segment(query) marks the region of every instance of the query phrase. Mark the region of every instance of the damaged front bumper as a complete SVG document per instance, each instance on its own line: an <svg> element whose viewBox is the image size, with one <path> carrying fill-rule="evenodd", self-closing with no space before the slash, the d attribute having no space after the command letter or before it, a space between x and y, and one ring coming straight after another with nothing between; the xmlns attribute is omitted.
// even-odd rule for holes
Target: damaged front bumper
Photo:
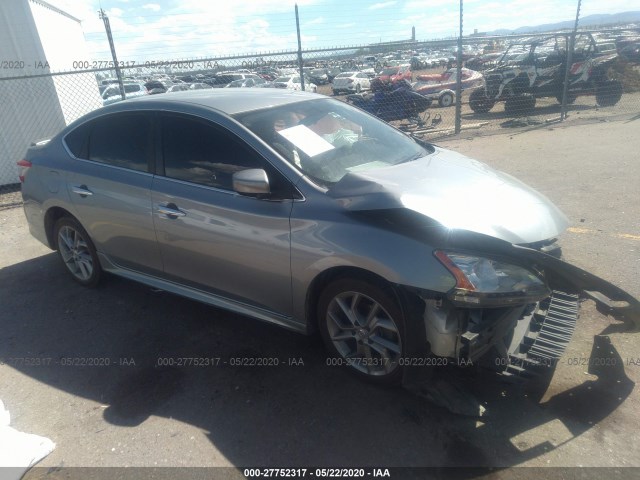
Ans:
<svg viewBox="0 0 640 480"><path fill-rule="evenodd" d="M580 302L587 299L593 300L599 312L625 323L627 331L640 331L640 302L628 293L607 281L542 251L526 247L491 243L488 253L496 258L530 268L542 274L551 293L548 297L536 302L495 308L463 306L456 299L456 288L442 298L422 294L424 335L427 340L427 347L412 345L418 355L432 355L454 359L459 364L480 363L506 375L531 376L556 365L570 342L578 320Z"/></svg>

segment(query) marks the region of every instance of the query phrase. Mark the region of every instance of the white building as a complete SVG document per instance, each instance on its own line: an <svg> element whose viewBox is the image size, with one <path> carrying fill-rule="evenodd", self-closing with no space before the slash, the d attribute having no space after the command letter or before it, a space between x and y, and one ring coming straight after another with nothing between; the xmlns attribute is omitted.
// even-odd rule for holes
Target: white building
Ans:
<svg viewBox="0 0 640 480"><path fill-rule="evenodd" d="M52 136L78 117L103 105L94 73L62 75L49 75L53 72L73 71L74 62L83 62L90 59L79 20L60 9L42 0L0 0L0 89L0 186L18 182L16 162L21 159L27 148L32 142Z"/></svg>

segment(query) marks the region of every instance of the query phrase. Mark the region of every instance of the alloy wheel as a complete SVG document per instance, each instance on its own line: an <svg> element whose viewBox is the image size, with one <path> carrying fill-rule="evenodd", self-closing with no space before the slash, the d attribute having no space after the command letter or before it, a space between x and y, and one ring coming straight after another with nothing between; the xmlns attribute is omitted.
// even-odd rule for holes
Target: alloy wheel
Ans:
<svg viewBox="0 0 640 480"><path fill-rule="evenodd" d="M326 319L329 338L335 348L349 366L367 375L380 376L390 375L397 367L402 350L401 336L397 325L392 316L384 309L382 305L370 297L359 292L347 291L336 295L330 302L327 309Z"/></svg>
<svg viewBox="0 0 640 480"><path fill-rule="evenodd" d="M58 247L62 258L68 270L78 279L82 281L87 281L92 277L94 269L93 260L89 246L82 234L75 229L69 226L64 226L59 230L58 237Z"/></svg>

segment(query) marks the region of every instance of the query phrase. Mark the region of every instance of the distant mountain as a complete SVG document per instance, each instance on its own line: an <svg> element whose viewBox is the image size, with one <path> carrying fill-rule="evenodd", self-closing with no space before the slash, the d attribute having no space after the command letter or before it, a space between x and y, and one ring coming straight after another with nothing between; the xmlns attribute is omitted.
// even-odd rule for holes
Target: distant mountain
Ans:
<svg viewBox="0 0 640 480"><path fill-rule="evenodd" d="M636 22L640 22L640 11L632 11L613 14L597 14L585 16L579 19L579 27L599 26L617 24L627 24ZM502 29L497 30L487 33L490 35L519 34L524 33L533 33L558 30L574 28L575 19L556 23L533 26L528 26L520 27L514 30Z"/></svg>

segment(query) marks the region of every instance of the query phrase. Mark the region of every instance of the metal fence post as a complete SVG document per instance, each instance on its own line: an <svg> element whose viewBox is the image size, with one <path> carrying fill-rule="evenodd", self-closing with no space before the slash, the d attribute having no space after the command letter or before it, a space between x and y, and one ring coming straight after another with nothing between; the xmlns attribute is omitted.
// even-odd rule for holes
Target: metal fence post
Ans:
<svg viewBox="0 0 640 480"><path fill-rule="evenodd" d="M575 47L575 40L578 26L581 4L581 0L578 1L576 16L573 32L570 37L569 45L567 46L568 50L567 55L562 97L561 116L560 120L562 121L566 120L567 98L569 79L569 75L571 67L574 47Z"/></svg>
<svg viewBox="0 0 640 480"><path fill-rule="evenodd" d="M295 11L296 23L298 46L298 62L300 75L301 87L302 91L305 91L305 87L303 65L303 59L302 54L301 39L299 22L298 7L297 2L295 5Z"/></svg>
<svg viewBox="0 0 640 480"><path fill-rule="evenodd" d="M462 44L463 26L463 0L460 0L459 25L459 31L456 64L456 90L455 94L456 96L455 119L455 134L459 134L461 130L461 105L462 101L461 97L462 89L462 50L463 42Z"/></svg>

